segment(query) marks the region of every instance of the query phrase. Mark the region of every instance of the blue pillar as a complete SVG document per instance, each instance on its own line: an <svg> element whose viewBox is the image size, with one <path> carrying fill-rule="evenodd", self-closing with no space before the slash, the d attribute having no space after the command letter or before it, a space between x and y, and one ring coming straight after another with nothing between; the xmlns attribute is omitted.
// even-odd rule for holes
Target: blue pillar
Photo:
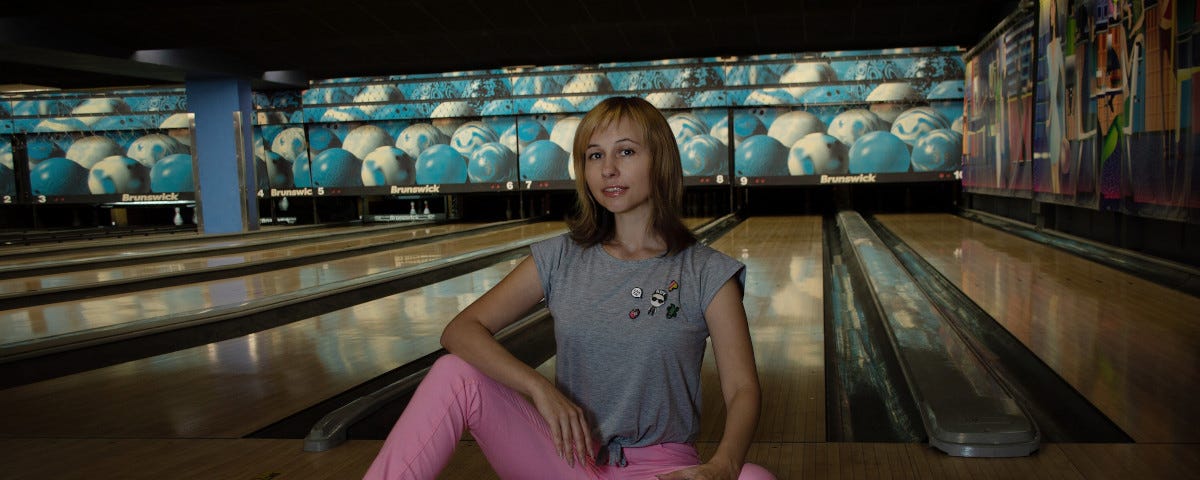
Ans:
<svg viewBox="0 0 1200 480"><path fill-rule="evenodd" d="M256 191L256 171L253 153L252 118L252 97L249 80L229 77L206 77L186 80L187 107L194 115L195 126L193 152L197 173L197 224L202 234L235 233L257 230L259 225ZM235 122L235 112L239 112L240 122Z"/></svg>

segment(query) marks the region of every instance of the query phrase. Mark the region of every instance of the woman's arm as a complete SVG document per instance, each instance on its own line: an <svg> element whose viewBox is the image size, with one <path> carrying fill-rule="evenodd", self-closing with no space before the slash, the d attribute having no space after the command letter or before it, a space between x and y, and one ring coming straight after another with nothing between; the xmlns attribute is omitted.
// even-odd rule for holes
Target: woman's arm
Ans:
<svg viewBox="0 0 1200 480"><path fill-rule="evenodd" d="M760 409L760 389L746 315L742 301L741 288L735 279L729 279L718 291L705 312L727 414L725 419L724 434L715 452L706 464L660 476L661 479L736 479L743 465L757 425Z"/></svg>
<svg viewBox="0 0 1200 480"><path fill-rule="evenodd" d="M589 428L583 410L568 399L546 378L514 356L495 340L494 334L517 320L545 297L533 258L526 258L508 276L461 312L446 326L441 337L442 346L493 379L529 397L548 423L559 455L573 465L574 457L587 458L594 452Z"/></svg>

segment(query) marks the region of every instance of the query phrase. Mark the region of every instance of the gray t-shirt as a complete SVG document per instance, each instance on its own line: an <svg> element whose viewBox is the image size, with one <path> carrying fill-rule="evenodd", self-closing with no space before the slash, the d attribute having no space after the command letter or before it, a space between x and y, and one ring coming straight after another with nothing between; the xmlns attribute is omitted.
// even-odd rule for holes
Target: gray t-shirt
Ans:
<svg viewBox="0 0 1200 480"><path fill-rule="evenodd" d="M720 287L732 277L744 285L745 271L742 263L699 243L675 255L639 260L617 260L600 246L583 248L565 235L536 243L531 247L548 306L554 318L557 344L557 387L585 410L602 446L597 462L624 466L623 447L640 447L665 443L693 443L698 433L701 402L700 371L708 335L704 312Z"/></svg>

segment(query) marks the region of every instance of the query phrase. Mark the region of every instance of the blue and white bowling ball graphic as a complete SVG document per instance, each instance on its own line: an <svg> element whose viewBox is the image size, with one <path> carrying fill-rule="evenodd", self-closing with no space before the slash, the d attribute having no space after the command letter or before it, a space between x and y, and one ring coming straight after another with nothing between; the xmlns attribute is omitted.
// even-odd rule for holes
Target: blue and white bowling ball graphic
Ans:
<svg viewBox="0 0 1200 480"><path fill-rule="evenodd" d="M88 171L77 163L62 157L51 157L41 161L31 169L30 176L32 193L36 195L85 195L89 193L88 186Z"/></svg>
<svg viewBox="0 0 1200 480"><path fill-rule="evenodd" d="M707 90L699 93L692 98L691 106L696 108L713 107L722 107L731 106L731 101L725 91L721 90Z"/></svg>
<svg viewBox="0 0 1200 480"><path fill-rule="evenodd" d="M304 188L313 187L311 172L311 163L307 152L303 152L298 155L296 159L292 164L292 175L294 186L298 188Z"/></svg>
<svg viewBox="0 0 1200 480"><path fill-rule="evenodd" d="M677 145L681 146L690 138L699 135L707 135L709 131L704 122L694 114L690 113L677 113L668 118L668 123L674 135Z"/></svg>
<svg viewBox="0 0 1200 480"><path fill-rule="evenodd" d="M761 134L748 137L735 147L735 167L736 175L740 177L782 176L788 175L787 164L788 149L771 136Z"/></svg>
<svg viewBox="0 0 1200 480"><path fill-rule="evenodd" d="M457 128L466 122L465 117L471 117L478 116L478 112L465 101L450 101L439 104L430 115L432 124L440 130L447 138L453 135Z"/></svg>
<svg viewBox="0 0 1200 480"><path fill-rule="evenodd" d="M49 138L45 137L37 137L28 139L26 146L26 151L29 163L31 167L41 162L46 159L54 157L62 157L65 155L61 147L55 142Z"/></svg>
<svg viewBox="0 0 1200 480"><path fill-rule="evenodd" d="M549 139L549 134L541 122L526 118L521 119L501 135L500 142L511 150L517 152L521 152L530 144L537 141Z"/></svg>
<svg viewBox="0 0 1200 480"><path fill-rule="evenodd" d="M907 82L890 82L878 85L866 98L866 102L870 102L870 110L875 113L884 121L890 123L894 122L898 115L914 103L923 100L923 95Z"/></svg>
<svg viewBox="0 0 1200 480"><path fill-rule="evenodd" d="M687 100L675 92L654 92L645 96L645 99L652 105L661 110L685 109L689 107Z"/></svg>
<svg viewBox="0 0 1200 480"><path fill-rule="evenodd" d="M449 141L449 137L443 134L441 130L431 124L425 123L417 123L407 127L398 135L395 146L403 150L411 157L417 159L423 151L435 145L441 144L445 144Z"/></svg>
<svg viewBox="0 0 1200 480"><path fill-rule="evenodd" d="M194 180L192 168L192 156L188 154L172 154L159 160L150 171L150 188L152 192L194 192ZM285 164L287 168L287 175L290 181L290 165L278 155L274 155L277 159Z"/></svg>
<svg viewBox="0 0 1200 480"><path fill-rule="evenodd" d="M274 139L271 145L271 151L277 153L289 161L294 162L299 155L307 152L307 144L303 128L297 127L291 127L280 132Z"/></svg>
<svg viewBox="0 0 1200 480"><path fill-rule="evenodd" d="M96 119L90 123L90 128L94 131L119 130L140 130L153 129L155 125L151 118L147 116L139 116L129 115L127 116L106 116Z"/></svg>
<svg viewBox="0 0 1200 480"><path fill-rule="evenodd" d="M364 159L366 155L383 146L392 146L394 142L393 138L381 127L374 125L361 125L350 131L346 136L341 148L349 152L359 159Z"/></svg>
<svg viewBox="0 0 1200 480"><path fill-rule="evenodd" d="M669 83L665 75L660 70L634 70L625 73L617 82L619 91L632 92L651 90L661 90L667 88Z"/></svg>
<svg viewBox="0 0 1200 480"><path fill-rule="evenodd" d="M355 186L362 186L361 175L362 161L357 157L347 150L335 147L324 151L318 154L313 158L311 167L312 183L314 187Z"/></svg>
<svg viewBox="0 0 1200 480"><path fill-rule="evenodd" d="M424 150L417 159L416 166L416 182L420 185L465 183L467 179L467 160L449 145L439 144Z"/></svg>
<svg viewBox="0 0 1200 480"><path fill-rule="evenodd" d="M688 176L711 176L722 172L729 157L728 147L722 142L707 134L699 134L687 138L680 146L680 153L682 165L683 175Z"/></svg>
<svg viewBox="0 0 1200 480"><path fill-rule="evenodd" d="M472 121L464 124L457 129L451 138L450 145L457 151L466 158L470 158L474 150L484 144L498 141L499 137L490 127L481 121Z"/></svg>
<svg viewBox="0 0 1200 480"><path fill-rule="evenodd" d="M836 138L824 133L816 132L805 136L795 143L789 151L787 164L789 173L793 175L828 174L845 174L848 167L848 148Z"/></svg>
<svg viewBox="0 0 1200 480"><path fill-rule="evenodd" d="M530 113L569 113L576 111L576 105L564 97L550 97L539 99L528 109Z"/></svg>
<svg viewBox="0 0 1200 480"><path fill-rule="evenodd" d="M883 131L874 131L865 134L852 145L849 151L849 173L853 174L870 173L902 173L909 171L910 153L906 144L897 137L889 132Z"/></svg>
<svg viewBox="0 0 1200 480"><path fill-rule="evenodd" d="M768 65L752 64L749 65L734 65L726 67L725 74L724 85L729 86L743 86L773 84L778 83L781 75Z"/></svg>
<svg viewBox="0 0 1200 480"><path fill-rule="evenodd" d="M266 182L267 186L279 188L284 187L289 187L293 185L293 164L277 153L273 152L265 152L265 156L256 157L256 161L262 163L265 168ZM156 164L155 169L159 166Z"/></svg>
<svg viewBox="0 0 1200 480"><path fill-rule="evenodd" d="M70 108L62 102L55 100L24 100L20 101L16 101L13 108L13 116L56 116L69 114Z"/></svg>
<svg viewBox="0 0 1200 480"><path fill-rule="evenodd" d="M516 77L513 81L512 94L518 96L531 96L555 94L562 93L564 83L560 76L548 75L539 75L535 76L524 76Z"/></svg>
<svg viewBox="0 0 1200 480"><path fill-rule="evenodd" d="M328 107L322 114L319 122L326 123L351 122L362 121L370 119L370 115L362 110L361 106L344 106ZM378 106L367 106L376 108Z"/></svg>
<svg viewBox="0 0 1200 480"><path fill-rule="evenodd" d="M600 94L611 93L613 89L611 82L604 73L594 72L583 72L575 75L562 87L562 94L591 93L598 93Z"/></svg>
<svg viewBox="0 0 1200 480"><path fill-rule="evenodd" d="M765 106L784 106L793 104L797 101L788 90L780 88L767 88L763 89L752 90L742 103L748 106L758 105Z"/></svg>
<svg viewBox="0 0 1200 480"><path fill-rule="evenodd" d="M493 142L482 145L473 151L469 157L468 170L469 181L473 183L491 183L515 180L518 161L516 154L503 145L497 142Z"/></svg>
<svg viewBox="0 0 1200 480"><path fill-rule="evenodd" d="M941 129L948 129L950 124L940 113L929 107L913 107L897 116L891 128L891 132L911 147L916 144L919 138L931 131Z"/></svg>
<svg viewBox="0 0 1200 480"><path fill-rule="evenodd" d="M918 172L941 171L952 171L959 168L962 156L962 135L949 129L934 130L923 136L917 141L912 150L911 159L913 171Z"/></svg>
<svg viewBox="0 0 1200 480"><path fill-rule="evenodd" d="M781 114L773 121L766 134L776 139L786 147L790 147L802 138L812 133L825 132L826 126L817 116L810 112L797 110Z"/></svg>
<svg viewBox="0 0 1200 480"><path fill-rule="evenodd" d="M353 87L333 86L335 87L321 87L308 89L303 92L303 103L306 105L333 105L349 103L353 97Z"/></svg>
<svg viewBox="0 0 1200 480"><path fill-rule="evenodd" d="M415 160L400 148L389 146L383 146L369 153L363 161L361 169L361 178L363 186L411 185L415 183Z"/></svg>
<svg viewBox="0 0 1200 480"><path fill-rule="evenodd" d="M714 67L688 67L679 69L677 75L672 79L671 88L675 88L688 90L702 88L720 87L724 83L721 75Z"/></svg>
<svg viewBox="0 0 1200 480"><path fill-rule="evenodd" d="M93 166L87 176L87 186L89 191L94 194L136 194L150 192L150 167L136 159L126 156L113 156L102 160Z"/></svg>
<svg viewBox="0 0 1200 480"><path fill-rule="evenodd" d="M710 135L724 142L728 142L731 132L735 148L745 139L751 136L765 134L767 130L758 116L747 113L739 112L734 114L733 123L733 131L729 132L728 117L722 118L714 124L710 131Z"/></svg>
<svg viewBox="0 0 1200 480"><path fill-rule="evenodd" d="M877 82L903 78L903 72L892 60L874 59L861 61L844 61L834 62L833 66L838 78L843 81L868 81Z"/></svg>
<svg viewBox="0 0 1200 480"><path fill-rule="evenodd" d="M519 159L520 163L519 170L522 180L569 180L568 165L570 155L555 143L548 140L538 140L528 144L520 153Z"/></svg>
<svg viewBox="0 0 1200 480"><path fill-rule="evenodd" d="M573 156L575 133L582 118L578 116L569 116L556 121L550 133L549 139Z"/></svg>
<svg viewBox="0 0 1200 480"><path fill-rule="evenodd" d="M78 118L70 117L68 118L53 118L40 121L33 129L34 132L74 132L91 130L88 126Z"/></svg>
<svg viewBox="0 0 1200 480"><path fill-rule="evenodd" d="M798 98L812 88L821 84L837 81L836 73L827 62L801 62L793 65L780 76L780 83L787 84L795 84L785 88L794 98Z"/></svg>
<svg viewBox="0 0 1200 480"><path fill-rule="evenodd" d="M158 126L158 128L165 129L185 129L190 128L190 119L187 113L175 113L165 118ZM264 136L266 134L264 128Z"/></svg>
<svg viewBox="0 0 1200 480"><path fill-rule="evenodd" d="M933 87L926 96L926 99L931 101L938 100L965 101L964 80L958 80L948 80L940 82Z"/></svg>
<svg viewBox="0 0 1200 480"><path fill-rule="evenodd" d="M85 100L73 108L71 112L72 115L81 115L81 120L88 125L92 125L102 118L106 115L121 114L128 114L132 112L131 108L124 100L116 98L94 98Z"/></svg>
<svg viewBox="0 0 1200 480"><path fill-rule="evenodd" d="M857 139L868 133L885 129L886 125L878 116L869 110L861 109L852 109L843 112L834 117L828 126L827 133L835 137L847 146L852 146Z"/></svg>
<svg viewBox="0 0 1200 480"><path fill-rule="evenodd" d="M13 169L6 165L0 164L0 195L13 195L16 193L15 184L15 173Z"/></svg>
<svg viewBox="0 0 1200 480"><path fill-rule="evenodd" d="M168 155L183 153L190 153L188 147L184 145L174 138L164 134L147 134L134 141L129 147L126 154L129 158L133 158L148 168L153 166L158 160Z"/></svg>
<svg viewBox="0 0 1200 480"><path fill-rule="evenodd" d="M326 127L318 126L313 126L308 129L307 139L308 145L314 152L318 152L337 147L342 147L343 142L333 130ZM285 159L288 156L284 155Z"/></svg>
<svg viewBox="0 0 1200 480"><path fill-rule="evenodd" d="M125 149L108 137L96 135L82 138L74 142L67 150L65 157L78 163L85 168L89 169L101 160L111 156L125 155Z"/></svg>
<svg viewBox="0 0 1200 480"><path fill-rule="evenodd" d="M925 97L930 103L930 107L936 110L949 121L953 121L963 116L963 104L965 99L964 80L948 80L935 85ZM1052 115L1055 111L1051 109ZM1048 82L1049 85L1054 82Z"/></svg>
<svg viewBox="0 0 1200 480"><path fill-rule="evenodd" d="M465 96L469 98L488 98L505 97L510 95L510 89L507 79L491 77L492 78L478 78L470 80L464 92Z"/></svg>

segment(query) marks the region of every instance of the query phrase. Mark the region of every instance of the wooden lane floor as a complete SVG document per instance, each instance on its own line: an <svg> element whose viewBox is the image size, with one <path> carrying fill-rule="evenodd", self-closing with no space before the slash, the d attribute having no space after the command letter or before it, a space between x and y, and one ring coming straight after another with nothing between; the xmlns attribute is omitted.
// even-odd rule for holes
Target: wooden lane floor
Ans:
<svg viewBox="0 0 1200 480"><path fill-rule="evenodd" d="M747 275L743 301L746 309L763 393L761 417L754 438L755 442L817 442L826 440L825 408L822 239L821 217L752 217L714 242L712 247L744 263ZM724 409L714 358L710 344L702 371L702 408L700 441L719 441L725 420Z"/></svg>
<svg viewBox="0 0 1200 480"><path fill-rule="evenodd" d="M279 241L302 238L318 234L334 234L350 231L378 231L403 229L416 225L393 224L380 224L370 225L354 224L343 226L322 226L314 225L292 226L274 226L256 231L234 234L201 235L194 232L185 232L132 238L128 237L85 240L70 240L59 243L41 244L26 246L0 246L0 267L27 262L29 258L66 260L118 254L131 255L144 254L188 248L234 247L264 241Z"/></svg>
<svg viewBox="0 0 1200 480"><path fill-rule="evenodd" d="M560 222L543 222L517 226L452 240L401 248L373 254L350 257L333 261L276 270L258 274L141 291L127 294L98 297L80 301L55 303L0 312L0 345L8 345L89 331L143 320L232 305L371 274L414 265L564 229Z"/></svg>
<svg viewBox="0 0 1200 480"><path fill-rule="evenodd" d="M449 280L242 337L0 391L0 437L137 438L233 438L242 437L437 349L441 330L457 312L494 285L519 262L510 260Z"/></svg>
<svg viewBox="0 0 1200 480"><path fill-rule="evenodd" d="M1200 323L1196 322L1196 312L1200 312L1200 299L1158 285L1047 246L1041 245L959 217L943 214L879 215L881 221L1091 402L1137 442L1176 443L1200 441L1200 411L1194 407L1200 391Z"/></svg>
<svg viewBox="0 0 1200 480"><path fill-rule="evenodd" d="M511 260L438 283L250 335L28 385L0 390L0 437L139 438L231 438L242 437L399 366L436 350L441 331L451 318L515 267L519 260ZM566 228L561 223L530 225L508 231L505 243ZM457 245L439 247L438 255L481 247L479 239L467 238L454 241ZM704 221L698 219L687 221L691 227Z"/></svg>
<svg viewBox="0 0 1200 480"><path fill-rule="evenodd" d="M251 251L163 261L150 261L133 265L48 274L0 280L0 295L11 295L57 288L80 288L112 281L121 281L190 273L219 268L225 268L306 256L335 253L357 248L388 244L477 228L479 224L460 223L399 230L389 230L352 238L336 237L326 240L314 239L298 244ZM121 252L133 255L137 252Z"/></svg>
<svg viewBox="0 0 1200 480"><path fill-rule="evenodd" d="M352 440L336 449L319 453L302 452L297 440L251 439L178 439L170 440L116 439L0 439L0 449L6 452L5 477L17 480L55 478L61 479L186 480L236 479L255 480L337 480L361 478L382 445L382 440ZM936 479L1001 480L1051 479L1062 480L1107 479L1170 479L1193 478L1200 467L1200 445L1181 445L1166 447L1132 444L1048 444L1034 457L1008 458L972 458L950 457L918 444L890 443L755 443L749 451L748 460L766 467L780 479ZM438 480L493 480L498 478L473 442L464 442L451 460L452 467L441 474ZM703 458L715 449L714 443L699 443L699 449Z"/></svg>

